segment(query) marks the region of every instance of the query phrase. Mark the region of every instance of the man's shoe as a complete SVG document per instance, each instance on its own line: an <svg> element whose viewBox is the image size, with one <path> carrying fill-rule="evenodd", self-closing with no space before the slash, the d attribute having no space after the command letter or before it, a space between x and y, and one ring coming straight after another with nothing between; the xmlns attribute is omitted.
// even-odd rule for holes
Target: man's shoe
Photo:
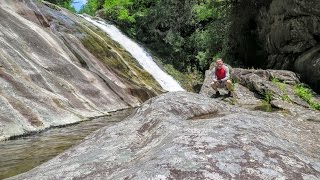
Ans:
<svg viewBox="0 0 320 180"><path fill-rule="evenodd" d="M228 91L227 97L232 97L232 95L231 91Z"/></svg>
<svg viewBox="0 0 320 180"><path fill-rule="evenodd" d="M213 98L218 98L220 96L220 92L219 91L215 91L217 92L210 97Z"/></svg>

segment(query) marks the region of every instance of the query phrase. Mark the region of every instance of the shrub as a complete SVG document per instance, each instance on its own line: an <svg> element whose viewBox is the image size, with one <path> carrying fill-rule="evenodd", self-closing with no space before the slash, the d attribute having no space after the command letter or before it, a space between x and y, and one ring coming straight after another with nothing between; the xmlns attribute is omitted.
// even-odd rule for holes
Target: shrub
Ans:
<svg viewBox="0 0 320 180"><path fill-rule="evenodd" d="M296 95L298 96L309 104L313 109L320 110L320 103L318 103L314 102L314 98L312 90L300 84L301 85L296 85L294 89Z"/></svg>

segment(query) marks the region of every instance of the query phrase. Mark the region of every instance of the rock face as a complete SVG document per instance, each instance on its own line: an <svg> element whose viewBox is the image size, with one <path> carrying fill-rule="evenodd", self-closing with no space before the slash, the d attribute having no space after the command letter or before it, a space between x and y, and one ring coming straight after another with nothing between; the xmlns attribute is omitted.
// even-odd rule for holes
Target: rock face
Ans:
<svg viewBox="0 0 320 180"><path fill-rule="evenodd" d="M129 117L123 121L109 128L103 128L89 136L79 145L70 149L64 153L28 172L11 178L12 179L233 179L320 179L320 154L319 150L320 138L320 125L316 123L310 124L302 123L293 119L275 114L248 110L235 106L231 106L224 102L201 95L184 92L176 92L162 95L147 101Z"/></svg>
<svg viewBox="0 0 320 180"><path fill-rule="evenodd" d="M320 1L316 0L259 0L255 1L247 0L241 0L234 14L240 13L239 18L235 18L233 28L233 32L230 37L232 46L231 51L235 59L241 59L245 65L265 68L280 69L285 69L294 71L300 73L303 80L309 84L318 92L320 92L320 5Z"/></svg>
<svg viewBox="0 0 320 180"><path fill-rule="evenodd" d="M259 34L261 41L265 42L264 46L269 55L268 56L268 67L271 68L292 69L301 74L303 79L316 89L319 93L320 89L320 51L319 47L320 43L320 1L316 0L273 0L268 11L262 11L260 17L260 29Z"/></svg>
<svg viewBox="0 0 320 180"><path fill-rule="evenodd" d="M149 74L142 70L132 57L117 44L112 41L100 30L83 19L49 3L44 4L33 0L17 1L0 1L0 82L1 86L0 95L0 140L13 136L44 129L49 127L73 123L91 117L105 115L110 111L136 106L162 91L160 87Z"/></svg>

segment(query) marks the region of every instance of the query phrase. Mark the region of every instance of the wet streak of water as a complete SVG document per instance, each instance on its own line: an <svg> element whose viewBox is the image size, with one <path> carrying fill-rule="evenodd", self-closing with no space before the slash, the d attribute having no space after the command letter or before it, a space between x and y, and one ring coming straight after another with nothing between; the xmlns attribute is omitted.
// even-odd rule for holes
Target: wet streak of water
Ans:
<svg viewBox="0 0 320 180"><path fill-rule="evenodd" d="M105 126L111 126L117 122L122 120L130 114L133 110L125 110L114 113L110 116L96 119L89 121L82 122L78 124L61 128L54 128L47 131L29 136L24 137L14 140L0 142L0 179L2 179L16 175L27 171L45 162L59 154L72 146L79 144L81 141L83 139L92 132Z"/></svg>
<svg viewBox="0 0 320 180"><path fill-rule="evenodd" d="M132 55L147 72L149 72L162 87L164 89L168 91L184 91L184 90L176 80L171 76L162 70L154 61L151 55L142 47L137 43L128 37L124 34L115 26L102 21L95 20L88 16L79 15L82 17L93 24L98 27L109 35L111 39L112 39L117 42Z"/></svg>

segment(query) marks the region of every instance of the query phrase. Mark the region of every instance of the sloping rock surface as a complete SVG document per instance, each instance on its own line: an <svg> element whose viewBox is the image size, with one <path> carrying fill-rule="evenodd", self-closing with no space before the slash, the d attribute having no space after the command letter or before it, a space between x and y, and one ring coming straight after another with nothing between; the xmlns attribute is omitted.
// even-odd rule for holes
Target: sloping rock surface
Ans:
<svg viewBox="0 0 320 180"><path fill-rule="evenodd" d="M103 128L89 136L79 145L70 149L64 153L28 172L11 178L12 179L232 179L320 179L320 154L319 147L320 131L319 124L310 125L275 114L248 110L229 105L225 102L209 98L203 95L184 92L175 92L158 96L147 101L129 117L123 121L111 127Z"/></svg>
<svg viewBox="0 0 320 180"><path fill-rule="evenodd" d="M44 4L38 1L29 0L21 1L16 0L12 1L0 1L0 110L0 140L25 133L42 130L51 126L56 126L73 123L91 117L106 115L107 112L139 105L144 101L161 92L161 88L149 74L142 70L132 57L117 44L112 41L100 30L76 15L49 3Z"/></svg>

